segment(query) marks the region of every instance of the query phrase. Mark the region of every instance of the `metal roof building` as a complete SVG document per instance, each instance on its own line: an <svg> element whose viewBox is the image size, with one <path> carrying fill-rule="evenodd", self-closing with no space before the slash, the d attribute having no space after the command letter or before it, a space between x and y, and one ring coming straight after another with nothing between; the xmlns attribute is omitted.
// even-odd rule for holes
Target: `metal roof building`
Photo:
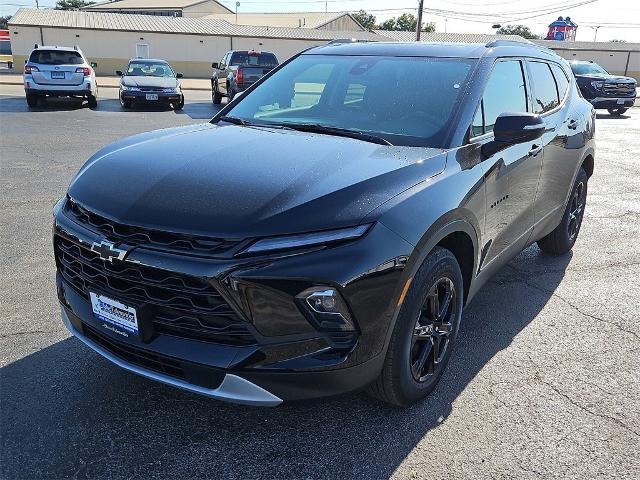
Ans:
<svg viewBox="0 0 640 480"><path fill-rule="evenodd" d="M234 13L216 0L111 0L100 2L83 7L81 10L99 12L156 15L158 16L199 17L219 13Z"/></svg>

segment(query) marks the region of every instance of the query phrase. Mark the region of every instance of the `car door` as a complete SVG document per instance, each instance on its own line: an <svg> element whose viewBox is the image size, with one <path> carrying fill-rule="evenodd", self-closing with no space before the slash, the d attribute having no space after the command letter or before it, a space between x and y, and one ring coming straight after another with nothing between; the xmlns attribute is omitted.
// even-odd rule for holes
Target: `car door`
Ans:
<svg viewBox="0 0 640 480"><path fill-rule="evenodd" d="M484 236L487 240L483 251L482 265L487 265L508 251L516 252L526 245L534 222L534 201L541 167L542 149L538 141L513 145L484 159L486 211ZM527 80L523 61L518 59L499 59L494 65L488 80L472 125L472 142L485 143L493 139L493 127L498 116L507 112L531 112L531 107ZM507 254L503 257L511 257Z"/></svg>
<svg viewBox="0 0 640 480"><path fill-rule="evenodd" d="M565 201L571 185L576 163L576 152L584 142L582 135L582 128L578 128L582 122L578 111L572 108L572 103L568 97L569 77L558 64L528 59L526 63L531 85L534 111L543 117L546 127L541 140L544 150L540 179L535 204L535 218L536 230L545 230L547 226L555 224L563 214Z"/></svg>
<svg viewBox="0 0 640 480"><path fill-rule="evenodd" d="M222 58L218 66L219 68L216 74L216 79L218 90L222 95L226 95L226 71L228 63L228 60L230 56L231 52L227 52Z"/></svg>

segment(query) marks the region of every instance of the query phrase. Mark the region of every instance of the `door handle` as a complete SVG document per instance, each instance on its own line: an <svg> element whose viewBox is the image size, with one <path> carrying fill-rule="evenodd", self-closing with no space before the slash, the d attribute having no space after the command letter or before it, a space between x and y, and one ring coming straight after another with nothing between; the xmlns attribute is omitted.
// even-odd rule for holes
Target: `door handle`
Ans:
<svg viewBox="0 0 640 480"><path fill-rule="evenodd" d="M543 149L543 146L541 145L533 144L529 152L529 156L533 156L534 157L538 155Z"/></svg>

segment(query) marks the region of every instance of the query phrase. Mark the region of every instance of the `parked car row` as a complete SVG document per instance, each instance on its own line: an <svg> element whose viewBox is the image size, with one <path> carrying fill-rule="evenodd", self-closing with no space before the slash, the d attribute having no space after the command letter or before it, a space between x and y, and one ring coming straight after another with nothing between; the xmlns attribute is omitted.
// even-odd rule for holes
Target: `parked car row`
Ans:
<svg viewBox="0 0 640 480"><path fill-rule="evenodd" d="M49 97L66 97L86 99L90 108L97 107L98 89L94 69L97 65L88 61L83 53L78 47L46 46L35 45L24 66L24 83L26 98L29 107L35 107ZM184 106L184 96L180 81L184 74L175 71L166 61L159 59L146 59L136 58L129 61L125 70L114 72L121 77L119 88L119 101L124 110L140 105L164 105L180 111ZM242 92L279 64L273 52L241 51L228 51L219 63L212 63L214 71L211 79L213 104L220 104L223 97L227 97L231 101L237 93Z"/></svg>

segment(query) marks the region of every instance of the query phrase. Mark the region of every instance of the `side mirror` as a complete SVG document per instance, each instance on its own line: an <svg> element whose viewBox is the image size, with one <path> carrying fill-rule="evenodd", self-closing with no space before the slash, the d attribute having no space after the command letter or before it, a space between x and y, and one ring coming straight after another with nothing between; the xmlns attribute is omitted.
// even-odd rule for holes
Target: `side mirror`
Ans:
<svg viewBox="0 0 640 480"><path fill-rule="evenodd" d="M115 75L122 76L124 75L122 71L118 70L115 73L117 74Z"/></svg>
<svg viewBox="0 0 640 480"><path fill-rule="evenodd" d="M482 146L482 153L486 158L510 146L535 140L542 136L546 127L544 122L540 115L531 113L502 113L496 120L493 131L494 139Z"/></svg>
<svg viewBox="0 0 640 480"><path fill-rule="evenodd" d="M90 66L95 69L98 66L96 62L92 62L91 61Z"/></svg>
<svg viewBox="0 0 640 480"><path fill-rule="evenodd" d="M183 78L183 73L178 72L177 74L176 72L176 78Z"/></svg>
<svg viewBox="0 0 640 480"><path fill-rule="evenodd" d="M219 69L219 64L217 62L213 62L211 65L213 69Z"/></svg>

